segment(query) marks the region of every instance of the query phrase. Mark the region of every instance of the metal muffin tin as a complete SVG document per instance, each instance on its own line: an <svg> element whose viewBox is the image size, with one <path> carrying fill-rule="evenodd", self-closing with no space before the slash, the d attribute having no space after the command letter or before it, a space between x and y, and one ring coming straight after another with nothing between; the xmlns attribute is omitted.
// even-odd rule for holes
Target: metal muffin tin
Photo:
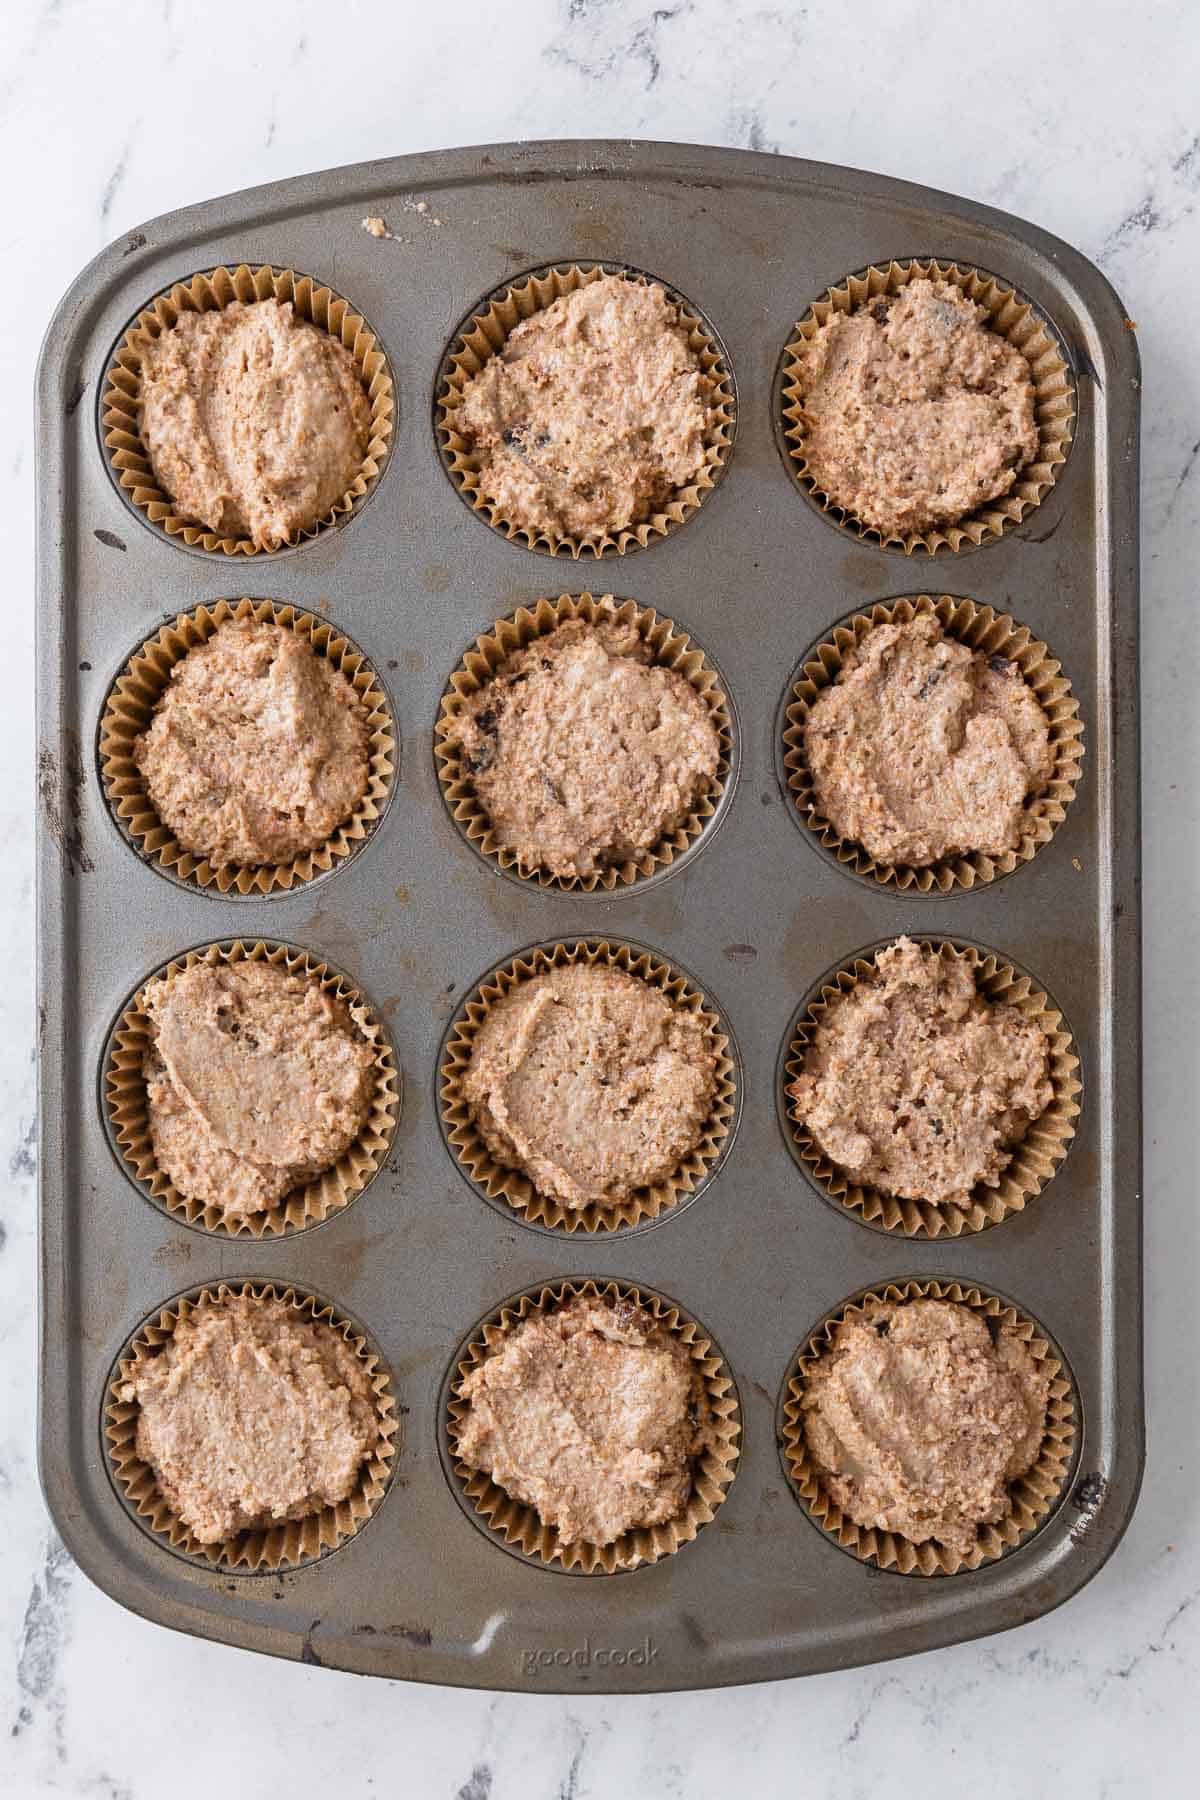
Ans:
<svg viewBox="0 0 1200 1800"><path fill-rule="evenodd" d="M111 1596L149 1618L212 1639L365 1673L482 1687L647 1692L764 1679L884 1659L999 1630L1045 1613L1088 1581L1117 1543L1134 1507L1142 1468L1137 650L1138 353L1119 302L1100 272L1064 243L1002 213L882 177L761 154L619 141L475 148L401 158L264 187L160 218L108 248L77 278L50 325L38 376L41 1191L41 1476L54 1518L76 1560ZM779 703L801 652L852 609L919 591L962 593L1015 615L1061 656L1083 709L1086 751L1078 795L1051 843L1004 881L942 898L895 893L850 876L801 841L775 771ZM1082 1110L1067 1160L1027 1211L984 1233L930 1243L867 1229L817 1196L794 1162L777 1112L776 1067L795 1007L821 973L862 947L907 931L991 947L1030 971L1064 1008L1082 1058ZM440 799L433 728L445 681L478 631L537 596L587 589L636 598L693 632L725 676L740 722L740 781L717 833L667 877L612 893L566 894L503 878L464 842ZM742 1114L735 1144L701 1194L648 1229L591 1236L532 1230L482 1201L449 1155L438 1123L437 1051L454 1010L484 972L532 943L587 936L642 943L692 973L728 1019L741 1053ZM355 1204L318 1227L280 1239L231 1239L190 1229L147 1201L113 1159L98 1090L105 1040L120 1003L139 980L180 950L231 937L283 939L343 968L382 1008L404 1073L405 1105L387 1165ZM244 593L326 612L363 647L390 690L400 734L400 773L389 813L359 853L314 886L251 901L219 898L164 879L131 848L106 809L96 766L97 720L128 649L180 610ZM457 322L506 279L553 261L628 263L685 292L721 332L738 390L737 432L726 475L694 515L665 539L599 565L531 553L471 515L445 473L432 426L436 375ZM573 1578L517 1559L464 1516L446 1475L439 1398L452 1356L477 1321L518 1290L567 1277L620 1277L675 1300L711 1332L734 1376L744 1424L740 1469L714 1523L670 1557L620 1577ZM998 1562L952 1578L890 1575L843 1554L811 1525L780 1468L777 1403L796 1349L815 1321L860 1289L913 1276L955 1277L1001 1294L1042 1323L1067 1357L1079 1399L1079 1456L1064 1498L1043 1529ZM974 551L907 558L838 530L803 494L781 456L776 371L796 320L826 288L870 263L933 255L1001 275L1047 314L1069 353L1079 400L1073 447L1054 487L1027 520ZM362 514L283 555L232 559L189 551L148 526L111 483L97 430L97 400L112 347L145 300L176 279L241 261L295 268L330 283L373 322L396 375L399 406L394 454ZM135 1520L111 1479L100 1428L112 1363L140 1321L183 1290L234 1278L270 1279L318 1294L362 1322L390 1367L403 1415L394 1480L370 1524L318 1564L281 1574L230 1574L171 1553ZM382 214L397 238L374 240L360 222Z"/></svg>

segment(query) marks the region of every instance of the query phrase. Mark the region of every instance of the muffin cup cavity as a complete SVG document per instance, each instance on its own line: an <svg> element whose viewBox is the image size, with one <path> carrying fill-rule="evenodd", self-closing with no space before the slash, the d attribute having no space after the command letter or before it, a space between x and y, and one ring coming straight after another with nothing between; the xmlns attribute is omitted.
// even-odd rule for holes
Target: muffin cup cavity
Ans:
<svg viewBox="0 0 1200 1800"><path fill-rule="evenodd" d="M457 1354L449 1375L445 1415L446 1448L452 1484L469 1517L508 1549L558 1571L598 1576L629 1571L659 1561L693 1540L712 1519L726 1497L736 1473L740 1451L741 1416L735 1385L721 1352L696 1321L673 1302L626 1281L578 1279L532 1288L508 1301L484 1320ZM573 1298L631 1301L685 1343L702 1376L712 1412L712 1440L693 1466L693 1492L682 1514L664 1524L631 1529L606 1546L580 1541L563 1543L555 1527L544 1525L534 1509L508 1495L487 1473L471 1469L457 1455L458 1438L470 1408L461 1395L462 1382L526 1319L554 1309Z"/></svg>
<svg viewBox="0 0 1200 1800"><path fill-rule="evenodd" d="M796 821L816 844L847 872L901 892L936 897L980 886L1004 876L1030 860L1053 836L1073 800L1080 775L1084 748L1079 704L1059 662L1052 657L1047 646L1010 616L966 598L923 594L877 605L844 621L806 654L788 690L782 714L781 767ZM904 624L930 614L938 619L948 636L985 655L999 655L1016 664L1047 718L1055 759L1053 772L1044 791L1030 802L1017 848L996 855L974 850L919 866L879 863L861 845L842 838L820 811L804 749L804 730L809 711L821 692L836 683L847 657L877 625Z"/></svg>
<svg viewBox="0 0 1200 1800"><path fill-rule="evenodd" d="M271 555L316 537L358 510L379 480L391 446L396 406L394 382L386 357L370 327L342 296L293 270L243 264L232 270L223 266L203 272L155 297L125 332L108 365L101 402L100 428L112 478L125 499L148 524L191 549L231 556ZM329 333L352 354L370 403L370 433L366 455L353 483L325 516L309 529L291 534L286 543L267 548L248 538L226 537L177 512L171 499L158 484L139 430L142 355L146 344L171 328L183 313L218 310L236 300L248 304L272 298L293 304L296 316Z"/></svg>
<svg viewBox="0 0 1200 1800"><path fill-rule="evenodd" d="M440 1056L440 1118L447 1145L467 1179L490 1202L510 1209L522 1223L554 1231L595 1233L614 1232L658 1220L694 1197L712 1176L732 1141L740 1105L738 1066L733 1039L721 1014L691 979L656 954L639 946L593 938L533 946L477 982L449 1029ZM461 1091L475 1040L490 1009L520 984L548 970L576 963L614 968L638 977L702 1019L717 1057L715 1095L702 1138L669 1179L638 1188L627 1198L606 1207L594 1202L574 1211L539 1191L525 1173L497 1164L483 1140Z"/></svg>
<svg viewBox="0 0 1200 1800"><path fill-rule="evenodd" d="M110 1034L102 1067L103 1108L110 1138L123 1169L145 1196L191 1226L225 1236L262 1238L294 1233L315 1226L351 1204L378 1174L392 1142L400 1110L400 1077L393 1050L377 1013L365 996L335 969L293 946L274 942L226 940L183 953L146 979L124 1006ZM354 1143L332 1167L287 1194L278 1206L247 1214L226 1214L221 1208L183 1195L158 1165L150 1132L143 1058L154 1037L144 1003L145 991L157 981L171 981L198 964L235 963L243 961L263 962L314 981L360 1015L374 1050L374 1086L367 1119Z"/></svg>
<svg viewBox="0 0 1200 1800"><path fill-rule="evenodd" d="M733 790L736 777L736 731L733 707L716 671L696 644L670 619L632 601L586 593L538 599L531 608L522 607L477 638L451 676L441 702L433 750L445 805L468 844L503 872L553 891L611 895L663 874L700 847ZM719 735L720 759L712 785L682 822L643 853L584 875L558 876L539 866L522 865L517 853L498 842L488 816L479 801L459 745L453 739L454 724L470 700L515 652L569 622L633 624L651 651L653 666L669 669L682 676L702 700Z"/></svg>
<svg viewBox="0 0 1200 1800"><path fill-rule="evenodd" d="M510 540L549 555L592 556L623 554L667 535L697 511L724 471L732 446L736 415L735 391L727 357L711 325L685 297L659 279L624 265L608 263L581 265L567 263L545 266L486 296L458 328L442 361L434 407L435 430L443 465L462 497L486 522ZM641 523L585 539L517 526L481 491L479 460L454 422L466 385L503 346L516 326L561 298L608 275L660 286L677 307L702 370L715 383L705 440L705 463L691 484L677 490L665 507Z"/></svg>
<svg viewBox="0 0 1200 1800"><path fill-rule="evenodd" d="M127 1507L145 1529L175 1552L216 1569L242 1574L300 1567L322 1558L354 1535L377 1510L387 1491L396 1452L399 1421L389 1374L363 1333L331 1304L289 1286L259 1280L207 1286L174 1298L143 1323L121 1352L107 1384L103 1431L112 1478ZM120 1387L170 1339L176 1328L204 1304L220 1304L234 1298L281 1301L292 1308L299 1319L330 1325L354 1350L368 1372L374 1392L380 1436L350 1497L302 1519L241 1533L218 1544L201 1544L160 1494L153 1469L138 1456L135 1442L140 1405L120 1398Z"/></svg>
<svg viewBox="0 0 1200 1800"><path fill-rule="evenodd" d="M920 549L931 554L977 547L1023 519L1046 497L1066 459L1074 426L1076 402L1072 376L1061 343L1047 320L1026 300L992 276L972 268L930 259L873 265L826 292L800 319L783 353L781 377L782 432L789 464L799 485L830 520L861 539L902 550L908 556ZM805 346L834 313L850 313L869 300L893 294L918 277L953 283L970 299L986 309L989 327L1020 350L1031 366L1039 442L1037 459L1021 470L1012 489L956 523L906 535L883 533L855 517L820 489L808 470L806 443L808 419L803 406L804 378L802 358Z"/></svg>
<svg viewBox="0 0 1200 1800"><path fill-rule="evenodd" d="M954 1575L993 1562L1020 1546L1046 1521L1065 1491L1077 1448L1078 1422L1074 1385L1064 1361L1037 1322L1000 1297L956 1280L909 1280L865 1291L829 1314L811 1331L794 1358L783 1390L781 1452L787 1478L812 1521L842 1548L860 1560L897 1573L931 1576ZM999 1523L980 1526L976 1545L965 1556L932 1540L919 1544L887 1530L860 1526L841 1511L823 1489L817 1468L809 1456L803 1424L802 1402L809 1373L819 1357L830 1348L838 1325L862 1316L871 1302L898 1303L927 1297L967 1305L992 1324L1014 1328L1036 1361L1048 1367L1051 1377L1045 1432L1039 1456L1029 1471L1010 1485L1012 1509Z"/></svg>
<svg viewBox="0 0 1200 1800"><path fill-rule="evenodd" d="M1048 1041L1052 1100L1013 1150L995 1188L977 1183L965 1206L896 1197L862 1185L831 1161L796 1117L788 1086L803 1073L805 1053L831 1003L876 973L875 955L893 939L854 956L824 977L789 1029L781 1076L780 1103L793 1156L819 1191L861 1223L912 1238L933 1239L982 1231L1021 1211L1042 1191L1064 1158L1074 1136L1080 1108L1079 1056L1063 1014L1033 980L989 951L966 944L914 935L914 942L971 967L978 992L990 1003L1013 1006L1042 1029Z"/></svg>
<svg viewBox="0 0 1200 1800"><path fill-rule="evenodd" d="M374 669L356 645L328 621L301 609L268 600L220 600L177 616L131 655L107 696L99 727L99 760L102 785L109 808L123 836L153 868L177 882L223 898L262 897L292 891L343 864L371 836L390 800L398 758L396 725L389 700ZM276 625L293 631L344 676L359 697L369 730L367 787L353 813L322 845L282 864L214 867L209 860L185 849L157 815L133 756L134 741L150 724L155 706L168 687L173 669L194 649L210 640L220 626L230 622Z"/></svg>

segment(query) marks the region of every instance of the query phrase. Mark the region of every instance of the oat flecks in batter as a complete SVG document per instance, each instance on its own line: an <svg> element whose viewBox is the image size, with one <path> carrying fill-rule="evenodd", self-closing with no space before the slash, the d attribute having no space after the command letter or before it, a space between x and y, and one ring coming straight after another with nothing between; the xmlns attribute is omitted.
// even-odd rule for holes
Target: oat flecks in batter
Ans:
<svg viewBox="0 0 1200 1800"><path fill-rule="evenodd" d="M704 371L676 307L659 285L606 275L558 299L515 327L503 347L467 383L453 421L480 460L480 491L517 528L585 539L627 529L647 519L702 471L715 385Z"/></svg>
<svg viewBox="0 0 1200 1800"><path fill-rule="evenodd" d="M978 991L968 963L903 937L876 955L876 972L831 1001L810 1039L801 1076L788 1086L795 1115L830 1161L860 1184L900 1198L965 1206L977 1184L996 1187L1015 1147L1052 1100L1048 1039L1041 1027L1012 1006L989 1003Z"/></svg>
<svg viewBox="0 0 1200 1800"><path fill-rule="evenodd" d="M291 303L270 299L248 304L236 301L216 310L182 313L177 322L142 350L139 430L157 479L180 513L229 538L251 538L259 547L273 548L318 523L343 496L357 477L369 442L370 402L351 353L329 333L296 316Z"/></svg>
<svg viewBox="0 0 1200 1800"><path fill-rule="evenodd" d="M1039 444L1032 371L1023 353L988 326L986 311L950 282L920 278L847 314L833 312L801 350L799 378L806 424L803 448L809 476L832 502L880 533L902 536L958 522L1011 490L1021 469L1036 458Z"/></svg>
<svg viewBox="0 0 1200 1800"><path fill-rule="evenodd" d="M583 876L649 851L688 816L712 784L720 757L720 735L702 698L680 674L651 664L652 652L634 624L569 622L508 657L454 721L453 731L498 843L514 851L523 870L542 868L559 877Z"/></svg>
<svg viewBox="0 0 1200 1800"><path fill-rule="evenodd" d="M235 1296L218 1301L204 1300L178 1324L161 1349L141 1363L121 1391L121 1399L138 1404L136 1454L152 1468L162 1497L202 1545L224 1542L244 1531L301 1519L347 1499L358 1484L362 1467L381 1437L370 1377L362 1359L339 1332L276 1299Z"/></svg>
<svg viewBox="0 0 1200 1800"><path fill-rule="evenodd" d="M644 980L613 967L577 963L553 968L522 982L488 1011L476 1038L461 1089L490 1154L500 1165L524 1171L538 1191L570 1210L619 1204L637 1189L670 1178L703 1137L715 1097L717 1056L704 1021Z"/></svg>
<svg viewBox="0 0 1200 1800"><path fill-rule="evenodd" d="M498 1486L533 1509L564 1543L610 1544L628 1530L664 1523L682 1514L691 1495L693 1463L709 1442L711 1415L701 1373L683 1342L633 1302L575 1298L546 1314L535 1314L516 1326L462 1383L469 1410L457 1442L457 1453L469 1467L487 1472Z"/></svg>
<svg viewBox="0 0 1200 1800"><path fill-rule="evenodd" d="M863 1527L890 1531L919 1544L933 1539L962 1556L974 1549L980 1525L999 1522L1012 1511L1010 1484L1033 1468L1044 1440L1050 1376L1011 1326L999 1326L994 1339L983 1316L964 1304L922 1298L900 1304L869 1302L863 1315L835 1326L831 1345L808 1372L802 1406L807 1447L823 1488L846 1515Z"/></svg>
<svg viewBox="0 0 1200 1800"><path fill-rule="evenodd" d="M148 727L134 742L133 755L156 813L184 848L218 868L283 863L319 847L353 814L367 788L369 727L362 704L347 678L295 631L268 623L229 621L175 665Z"/></svg>
<svg viewBox="0 0 1200 1800"><path fill-rule="evenodd" d="M356 1139L367 1120L374 1082L374 1048L345 1004L310 978L260 962L198 964L174 978L153 983L143 1001L154 1033L144 1059L149 1128L157 1163L181 1194L236 1218L277 1205L292 1189L334 1165Z"/></svg>
<svg viewBox="0 0 1200 1800"><path fill-rule="evenodd" d="M996 855L1017 848L1028 823L1028 801L1043 792L1055 768L1049 720L1016 664L1001 656L987 656L946 635L936 617L920 615L909 623L876 625L847 657L835 683L816 696L804 723L804 746L818 809L845 841L860 843L879 864L920 866L971 850Z"/></svg>

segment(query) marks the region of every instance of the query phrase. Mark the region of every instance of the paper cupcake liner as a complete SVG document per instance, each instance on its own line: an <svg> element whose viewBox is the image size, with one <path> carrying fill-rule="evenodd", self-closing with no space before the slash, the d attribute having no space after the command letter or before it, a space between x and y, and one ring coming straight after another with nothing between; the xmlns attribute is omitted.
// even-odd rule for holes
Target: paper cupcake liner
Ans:
<svg viewBox="0 0 1200 1800"><path fill-rule="evenodd" d="M396 730L391 708L378 676L357 646L325 619L291 606L265 600L221 600L179 615L133 653L110 689L100 723L99 750L102 783L107 803L123 835L150 864L177 881L226 897L261 896L292 890L333 869L367 841L385 810L393 787L397 751ZM149 726L156 703L169 685L172 670L193 649L209 640L223 623L249 620L292 629L346 678L359 697L369 729L367 789L351 816L319 847L285 863L215 868L208 860L184 849L155 811L133 757L134 739Z"/></svg>
<svg viewBox="0 0 1200 1800"><path fill-rule="evenodd" d="M712 666L690 638L672 620L629 600L586 593L541 599L494 624L490 631L479 636L449 679L436 727L435 757L445 805L468 843L502 870L546 888L588 893L632 886L677 863L696 846L732 787L735 751L732 707ZM720 738L720 759L713 783L692 812L648 851L584 876L556 876L540 866L522 865L517 853L498 842L452 733L454 722L466 709L467 703L517 650L574 620L633 624L653 653L653 664L681 674L703 701Z"/></svg>
<svg viewBox="0 0 1200 1800"><path fill-rule="evenodd" d="M783 766L795 813L814 841L850 872L903 892L942 895L993 881L1031 860L1062 822L1076 791L1083 755L1083 726L1078 702L1060 664L1050 655L1047 645L1010 617L969 599L923 594L877 605L846 620L805 656L784 712ZM1016 849L995 855L975 850L920 866L879 864L861 845L842 838L820 811L803 747L804 728L810 707L821 692L836 683L847 655L877 626L889 623L905 624L924 615L935 615L949 636L986 655L1000 655L1015 663L1046 714L1056 761L1045 791L1029 803L1022 835Z"/></svg>
<svg viewBox="0 0 1200 1800"><path fill-rule="evenodd" d="M901 1198L861 1184L834 1164L795 1117L790 1085L803 1073L805 1051L831 1002L875 973L878 947L849 959L824 980L790 1033L785 1064L783 1100L793 1147L804 1169L825 1195L866 1224L910 1237L937 1238L981 1231L1022 1210L1050 1181L1073 1139L1080 1108L1079 1058L1060 1009L1029 978L991 952L944 940L921 937L914 941L971 966L979 993L991 1003L1011 1005L1042 1028L1049 1044L1049 1077L1054 1093L1049 1105L1013 1150L995 1188L978 1183L965 1206Z"/></svg>
<svg viewBox="0 0 1200 1800"><path fill-rule="evenodd" d="M622 1573L659 1561L693 1540L713 1518L733 1483L740 1453L741 1418L736 1389L723 1356L696 1320L667 1299L626 1281L579 1279L538 1286L511 1300L489 1317L458 1357L450 1386L446 1425L450 1462L460 1493L474 1511L469 1516L508 1547L557 1570L592 1575ZM494 1351L515 1325L575 1298L631 1301L686 1344L703 1377L712 1415L712 1441L693 1465L693 1494L681 1515L661 1525L631 1529L605 1547L587 1542L562 1543L557 1528L543 1524L535 1509L513 1498L484 1472L473 1470L458 1457L458 1438L471 1406L461 1396L462 1381Z"/></svg>
<svg viewBox="0 0 1200 1800"><path fill-rule="evenodd" d="M104 1431L111 1472L120 1494L140 1523L172 1550L220 1569L233 1572L263 1572L312 1563L351 1538L377 1509L387 1490L397 1446L398 1418L388 1373L362 1333L330 1304L288 1286L259 1281L208 1286L174 1298L140 1327L119 1357L106 1390ZM159 1492L153 1469L136 1455L136 1431L140 1405L120 1399L119 1388L170 1338L179 1322L184 1321L203 1303L223 1302L239 1297L283 1300L302 1317L329 1324L353 1347L369 1372L375 1393L381 1438L363 1468L357 1488L347 1499L300 1520L237 1534L234 1538L217 1544L201 1544Z"/></svg>
<svg viewBox="0 0 1200 1800"><path fill-rule="evenodd" d="M104 1108L111 1138L121 1164L143 1194L190 1225L232 1237L248 1235L258 1238L296 1232L313 1226L349 1205L369 1184L381 1168L392 1141L400 1109L400 1080L392 1048L372 1004L343 975L304 951L285 944L260 941L225 940L183 953L143 982L121 1012L108 1040L103 1067ZM170 981L197 964L235 963L241 961L264 962L310 978L355 1011L360 1028L375 1050L375 1085L367 1120L357 1139L332 1167L288 1193L278 1205L252 1214L228 1215L219 1207L184 1196L158 1166L149 1128L143 1057L152 1040L151 1024L142 1002L147 989L158 981Z"/></svg>
<svg viewBox="0 0 1200 1800"><path fill-rule="evenodd" d="M1065 1364L1035 1321L999 1297L957 1280L913 1280L868 1289L830 1314L811 1332L793 1362L783 1407L782 1446L785 1469L795 1491L813 1521L841 1547L863 1561L901 1574L952 1575L998 1560L1026 1541L1047 1519L1065 1490L1074 1455L1077 1432L1077 1410L1072 1382ZM1045 1435L1039 1457L1029 1472L1009 1485L1013 1510L999 1523L980 1526L977 1544L965 1557L932 1540L917 1544L897 1533L858 1525L840 1510L822 1487L819 1474L808 1453L801 1406L807 1378L816 1359L831 1346L836 1328L844 1321L861 1315L872 1300L893 1303L920 1298L944 1299L966 1305L999 1324L1015 1327L1037 1362L1047 1364L1052 1374Z"/></svg>
<svg viewBox="0 0 1200 1800"><path fill-rule="evenodd" d="M379 480L392 440L396 404L394 382L384 353L365 319L334 291L293 270L243 264L232 270L223 266L203 272L155 297L126 331L107 368L101 407L101 431L113 478L125 498L152 525L191 548L232 556L270 554L317 536L357 510ZM366 455L357 477L333 508L311 527L268 549L247 538L226 537L177 512L169 496L160 488L140 435L139 414L142 354L146 343L173 326L184 312L217 310L235 300L251 303L273 297L281 303L292 302L296 315L329 332L353 355L371 405L370 435Z"/></svg>
<svg viewBox="0 0 1200 1800"><path fill-rule="evenodd" d="M832 288L802 316L784 352L782 378L783 432L796 480L826 515L852 534L912 554L915 550L956 552L997 537L1032 511L1050 491L1066 458L1074 426L1075 396L1072 378L1061 344L1047 320L1013 290L984 272L934 260L876 265ZM1040 447L1035 461L1021 470L1012 489L955 524L911 534L885 534L858 519L825 493L808 472L805 447L807 417L803 409L804 375L802 359L805 346L833 313L849 313L867 301L893 294L916 278L928 278L952 283L987 311L990 327L1023 352L1031 367Z"/></svg>
<svg viewBox="0 0 1200 1800"><path fill-rule="evenodd" d="M708 998L685 976L655 953L631 945L594 938L534 946L483 979L468 996L461 1016L451 1025L440 1059L440 1114L446 1142L471 1184L490 1201L508 1205L524 1223L567 1232L612 1232L654 1220L696 1195L714 1172L732 1138L739 1102L736 1055L727 1025ZM538 1191L525 1173L498 1165L485 1144L461 1090L477 1034L492 1005L523 982L547 970L579 962L609 966L637 976L704 1020L717 1055L716 1090L710 1115L700 1141L668 1180L638 1188L626 1199L607 1207L593 1202L576 1212Z"/></svg>
<svg viewBox="0 0 1200 1800"><path fill-rule="evenodd" d="M443 464L460 494L487 523L511 540L551 555L623 554L668 534L696 511L723 472L734 438L736 399L728 362L711 326L686 298L664 282L622 264L548 265L495 292L459 327L443 360L435 409L435 424ZM642 523L611 533L579 538L517 526L480 489L479 460L454 424L467 382L499 351L518 324L568 294L607 275L615 275L661 287L679 310L702 369L714 382L706 439L706 464L691 484L678 490L664 508Z"/></svg>

